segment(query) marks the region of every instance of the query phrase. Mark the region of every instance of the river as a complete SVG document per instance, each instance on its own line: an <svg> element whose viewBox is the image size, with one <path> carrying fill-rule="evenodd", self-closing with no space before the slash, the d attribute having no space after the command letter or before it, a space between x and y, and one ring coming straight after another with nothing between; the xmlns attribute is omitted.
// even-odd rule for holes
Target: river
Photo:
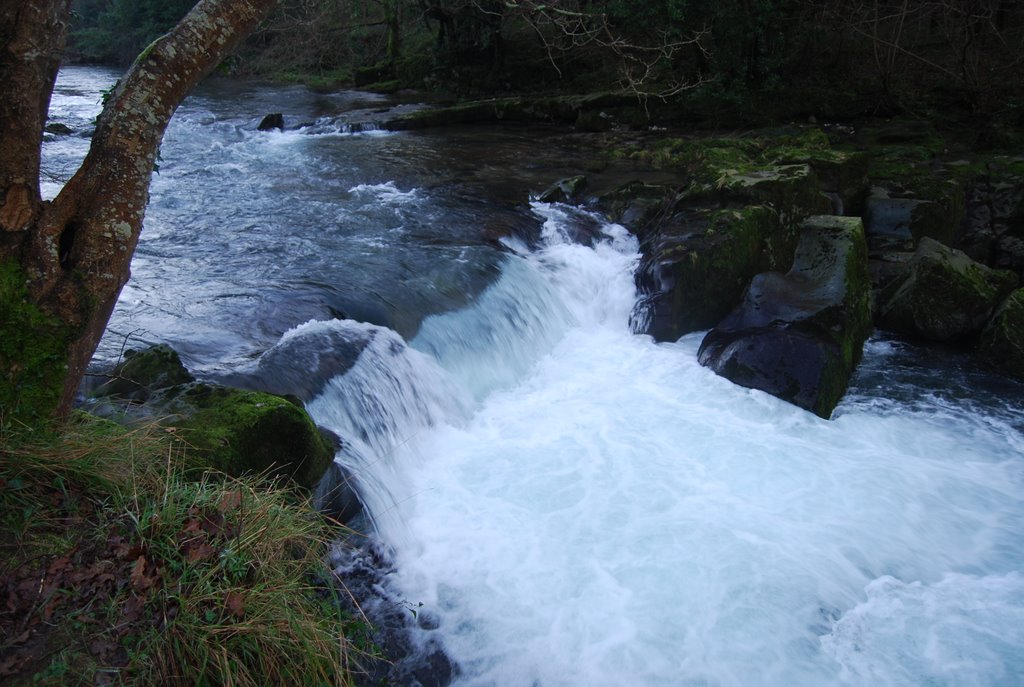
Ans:
<svg viewBox="0 0 1024 687"><path fill-rule="evenodd" d="M629 331L639 246L627 231L581 209L529 201L549 182L577 171L585 153L554 129L477 127L433 133L350 132L392 103L381 96L353 93L317 95L298 87L272 88L248 83L210 82L184 103L167 132L132 273L97 356L97 365L115 360L123 345L165 341L176 347L196 374L213 380L249 368L263 351L299 337L372 337L352 368L330 379L307 405L315 420L339 433L350 447L337 458L355 472L377 536L397 562L388 584L439 626L422 632L440 640L461 671L457 684L496 687L942 685L1024 685L1024 385L985 375L956 354L920 349L878 335L869 342L853 385L830 422L716 376L695 362L700 333L663 345ZM87 129L113 73L72 67L61 72L50 116L80 132ZM88 146L86 137L57 136L44 145L45 193L51 195ZM256 132L260 116L273 111L308 127L280 132Z"/></svg>

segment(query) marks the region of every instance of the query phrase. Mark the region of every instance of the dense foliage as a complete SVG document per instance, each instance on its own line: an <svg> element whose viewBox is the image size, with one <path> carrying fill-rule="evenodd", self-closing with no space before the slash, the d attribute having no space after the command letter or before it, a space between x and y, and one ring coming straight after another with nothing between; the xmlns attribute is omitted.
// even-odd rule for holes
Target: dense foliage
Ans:
<svg viewBox="0 0 1024 687"><path fill-rule="evenodd" d="M73 56L82 61L124 65L129 63L151 42L174 26L195 5L195 0L76 0L73 4L74 24L71 39Z"/></svg>

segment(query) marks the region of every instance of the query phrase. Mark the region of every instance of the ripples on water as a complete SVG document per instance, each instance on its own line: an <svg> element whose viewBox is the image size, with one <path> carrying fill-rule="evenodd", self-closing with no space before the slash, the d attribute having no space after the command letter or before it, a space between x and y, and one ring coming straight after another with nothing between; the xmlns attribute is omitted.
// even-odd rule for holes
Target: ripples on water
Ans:
<svg viewBox="0 0 1024 687"><path fill-rule="evenodd" d="M506 187L472 176L476 158L443 162L480 139L438 136L250 133L264 111L284 109L278 95L256 88L224 98L200 94L171 126L131 284L111 325L118 335L135 325L185 348L202 367L234 366L274 343L283 331L313 317L302 331L368 325L326 322L334 312L398 329L411 343L384 329L351 370L334 380L308 405L318 420L357 441L354 454L340 457L358 470L380 537L394 549L400 570L389 583L414 605L421 603L441 620L439 632L468 685L781 685L1014 685L1024 683L1024 473L1021 384L987 376L958 357L878 338L869 343L852 389L830 422L715 376L695 362L700 333L663 345L628 332L637 246L620 227L607 226L592 249L567 241L575 225L595 222L572 208L525 203L528 174ZM479 240L481 228L494 214L533 226L539 247L498 251ZM324 118L347 105L292 90L286 101L302 113ZM520 198L516 207L473 195L488 189Z"/></svg>

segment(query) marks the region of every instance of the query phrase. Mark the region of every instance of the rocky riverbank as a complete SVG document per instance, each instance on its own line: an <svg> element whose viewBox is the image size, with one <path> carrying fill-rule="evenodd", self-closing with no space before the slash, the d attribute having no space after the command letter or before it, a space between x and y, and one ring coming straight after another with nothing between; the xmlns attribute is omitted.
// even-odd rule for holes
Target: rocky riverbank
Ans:
<svg viewBox="0 0 1024 687"><path fill-rule="evenodd" d="M607 155L644 161L677 177L669 184L626 183L609 193L586 195L586 176L559 181L546 196L597 207L639 236L644 257L636 278L643 296L634 313L634 330L670 342L689 332L712 329L702 348L702 362L739 384L764 390L828 418L841 396L873 324L917 342L943 344L973 350L981 365L1019 378L1024 353L1020 284L1024 269L1024 155L1019 151L972 151L952 138L940 136L925 122L882 122L853 126L806 125L727 136L652 136L617 145ZM793 336L794 329L819 331L812 349ZM838 227L847 227L842 249L832 239ZM830 313L826 326L812 324L823 312Z"/></svg>

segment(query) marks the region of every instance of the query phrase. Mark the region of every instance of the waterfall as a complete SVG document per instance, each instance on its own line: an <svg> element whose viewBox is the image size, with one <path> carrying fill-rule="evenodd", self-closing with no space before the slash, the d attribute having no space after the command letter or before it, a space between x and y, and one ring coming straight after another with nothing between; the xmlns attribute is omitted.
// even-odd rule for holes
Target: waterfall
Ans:
<svg viewBox="0 0 1024 687"><path fill-rule="evenodd" d="M427 318L409 348L392 343L404 363L383 353L338 379L310 407L319 421L361 440L358 472L388 494L370 506L381 538L396 550L395 588L438 618L444 645L463 670L459 685L915 685L1012 685L1024 673L1024 581L1021 577L1024 469L1019 411L991 412L946 396L925 394L900 410L879 400L870 381L885 369L892 348L878 341L868 346L861 375L831 423L759 392L734 386L696 364L700 333L666 345L630 333L637 242L613 224L590 229L594 218L565 206L534 204L543 239L533 251L515 243L496 282L463 310Z"/></svg>

